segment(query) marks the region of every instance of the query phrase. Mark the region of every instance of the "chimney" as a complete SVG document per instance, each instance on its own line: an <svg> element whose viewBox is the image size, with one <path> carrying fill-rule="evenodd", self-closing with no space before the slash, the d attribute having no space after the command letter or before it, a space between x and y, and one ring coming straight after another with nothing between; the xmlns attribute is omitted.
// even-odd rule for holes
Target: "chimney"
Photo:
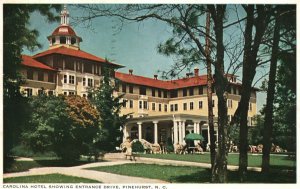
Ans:
<svg viewBox="0 0 300 189"><path fill-rule="evenodd" d="M194 75L195 77L199 76L199 70L200 69L196 68L194 70Z"/></svg>
<svg viewBox="0 0 300 189"><path fill-rule="evenodd" d="M129 69L129 74L132 75L133 71L132 69Z"/></svg>
<svg viewBox="0 0 300 189"><path fill-rule="evenodd" d="M156 80L157 80L158 75L156 73L154 76L155 81Z"/></svg>

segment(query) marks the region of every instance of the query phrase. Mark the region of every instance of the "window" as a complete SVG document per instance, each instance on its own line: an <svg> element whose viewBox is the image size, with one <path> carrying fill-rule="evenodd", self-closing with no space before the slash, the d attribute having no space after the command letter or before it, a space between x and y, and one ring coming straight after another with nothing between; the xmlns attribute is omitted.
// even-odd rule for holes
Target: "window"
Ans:
<svg viewBox="0 0 300 189"><path fill-rule="evenodd" d="M122 105L125 109L126 108L127 100L125 99L123 99Z"/></svg>
<svg viewBox="0 0 300 189"><path fill-rule="evenodd" d="M28 71L27 69L27 79L29 79L33 80L33 72L30 68Z"/></svg>
<svg viewBox="0 0 300 189"><path fill-rule="evenodd" d="M232 108L232 100L231 99L227 99L227 106L228 108Z"/></svg>
<svg viewBox="0 0 300 189"><path fill-rule="evenodd" d="M143 101L139 101L139 109L142 109L143 107Z"/></svg>
<svg viewBox="0 0 300 189"><path fill-rule="evenodd" d="M212 107L215 107L215 100L212 100Z"/></svg>
<svg viewBox="0 0 300 189"><path fill-rule="evenodd" d="M152 103L152 111L155 111L155 103Z"/></svg>
<svg viewBox="0 0 300 189"><path fill-rule="evenodd" d="M158 97L162 97L161 91L162 90L158 89Z"/></svg>
<svg viewBox="0 0 300 189"><path fill-rule="evenodd" d="M132 108L133 108L133 100L130 100L129 103L129 107Z"/></svg>
<svg viewBox="0 0 300 189"><path fill-rule="evenodd" d="M183 103L183 110L187 110L187 103Z"/></svg>
<svg viewBox="0 0 300 189"><path fill-rule="evenodd" d="M44 90L43 89L39 89L38 92L39 97L40 95L44 94Z"/></svg>
<svg viewBox="0 0 300 189"><path fill-rule="evenodd" d="M172 104L171 103L170 108L171 112L175 111L174 110L174 105Z"/></svg>
<svg viewBox="0 0 300 189"><path fill-rule="evenodd" d="M64 83L67 83L67 75L64 75Z"/></svg>
<svg viewBox="0 0 300 189"><path fill-rule="evenodd" d="M34 91L30 88L29 88L25 89L25 90L27 94L27 98L28 97L32 96L32 91Z"/></svg>
<svg viewBox="0 0 300 189"><path fill-rule="evenodd" d="M192 102L190 102L190 110L193 110L194 106L194 103Z"/></svg>
<svg viewBox="0 0 300 189"><path fill-rule="evenodd" d="M71 75L69 75L69 82L70 84L74 84L75 82L75 77Z"/></svg>
<svg viewBox="0 0 300 189"><path fill-rule="evenodd" d="M203 86L199 86L198 90L198 94L201 95L203 94Z"/></svg>
<svg viewBox="0 0 300 189"><path fill-rule="evenodd" d="M187 89L185 88L183 88L183 96L187 96Z"/></svg>
<svg viewBox="0 0 300 189"><path fill-rule="evenodd" d="M75 95L75 92L74 91L70 91L69 94L70 95Z"/></svg>
<svg viewBox="0 0 300 189"><path fill-rule="evenodd" d="M52 82L53 84L54 80L54 74L52 73L48 73L48 82Z"/></svg>
<svg viewBox="0 0 300 189"><path fill-rule="evenodd" d="M122 92L125 93L126 93L126 84L123 83L122 86Z"/></svg>
<svg viewBox="0 0 300 189"><path fill-rule="evenodd" d="M147 102L148 101L144 101L143 103L144 107L142 108L147 109L148 109Z"/></svg>
<svg viewBox="0 0 300 189"><path fill-rule="evenodd" d="M152 96L155 97L155 88L152 88Z"/></svg>
<svg viewBox="0 0 300 189"><path fill-rule="evenodd" d="M129 85L129 93L133 93L133 85Z"/></svg>
<svg viewBox="0 0 300 189"><path fill-rule="evenodd" d="M162 109L162 105L160 103L159 105L159 111L163 110Z"/></svg>
<svg viewBox="0 0 300 189"><path fill-rule="evenodd" d="M44 76L43 72L39 71L38 74L38 80L40 81L44 81Z"/></svg>
<svg viewBox="0 0 300 189"><path fill-rule="evenodd" d="M86 64L82 64L84 65L84 70L83 68L84 72L89 73L93 73L92 65L87 63Z"/></svg>
<svg viewBox="0 0 300 189"><path fill-rule="evenodd" d="M178 104L175 104L174 108L176 112L177 110L178 112Z"/></svg>
<svg viewBox="0 0 300 189"><path fill-rule="evenodd" d="M88 78L88 85L89 87L93 87L93 79Z"/></svg>
<svg viewBox="0 0 300 189"><path fill-rule="evenodd" d="M66 44L66 37L60 37L60 44Z"/></svg>
<svg viewBox="0 0 300 189"><path fill-rule="evenodd" d="M67 95L67 92L64 92L64 95Z"/></svg>
<svg viewBox="0 0 300 189"><path fill-rule="evenodd" d="M167 98L167 91L163 91L163 94L164 98Z"/></svg>
<svg viewBox="0 0 300 189"><path fill-rule="evenodd" d="M192 87L190 88L189 89L189 95L192 96L194 95L194 88Z"/></svg>
<svg viewBox="0 0 300 189"><path fill-rule="evenodd" d="M249 102L249 110L252 111L252 104L253 103Z"/></svg>
<svg viewBox="0 0 300 189"><path fill-rule="evenodd" d="M215 93L215 88L216 87L212 86L212 93Z"/></svg>
<svg viewBox="0 0 300 189"><path fill-rule="evenodd" d="M76 43L76 38L72 37L71 39L71 43L72 45Z"/></svg>
<svg viewBox="0 0 300 189"><path fill-rule="evenodd" d="M48 90L48 95L51 96L55 95L54 94L54 91L50 90L49 92Z"/></svg>
<svg viewBox="0 0 300 189"><path fill-rule="evenodd" d="M139 89L140 91L140 95L146 95L146 87L142 86L141 85Z"/></svg>
<svg viewBox="0 0 300 189"><path fill-rule="evenodd" d="M178 91L176 90L171 90L170 94L170 98L177 98L178 96Z"/></svg>
<svg viewBox="0 0 300 189"><path fill-rule="evenodd" d="M168 106L166 103L164 106L164 111L167 112Z"/></svg>
<svg viewBox="0 0 300 189"><path fill-rule="evenodd" d="M202 109L203 107L203 101L199 101L199 109Z"/></svg>
<svg viewBox="0 0 300 189"><path fill-rule="evenodd" d="M56 40L55 38L52 38L52 44L55 44Z"/></svg>
<svg viewBox="0 0 300 189"><path fill-rule="evenodd" d="M83 86L86 86L86 78L83 78Z"/></svg>
<svg viewBox="0 0 300 189"><path fill-rule="evenodd" d="M86 98L86 94L83 94L83 97Z"/></svg>

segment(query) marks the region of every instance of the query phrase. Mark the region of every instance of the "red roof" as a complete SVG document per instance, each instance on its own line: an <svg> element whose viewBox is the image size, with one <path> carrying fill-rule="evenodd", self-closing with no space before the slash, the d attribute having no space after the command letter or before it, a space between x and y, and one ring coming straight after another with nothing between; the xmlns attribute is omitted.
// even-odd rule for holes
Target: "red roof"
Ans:
<svg viewBox="0 0 300 189"><path fill-rule="evenodd" d="M76 35L75 31L69 26L67 25L61 25L55 29L52 34L53 35L73 35L77 36Z"/></svg>
<svg viewBox="0 0 300 189"><path fill-rule="evenodd" d="M54 69L40 62L39 62L31 57L27 55L22 55L22 62L21 64L25 66L32 67L36 68L49 70L54 71L58 71Z"/></svg>
<svg viewBox="0 0 300 189"><path fill-rule="evenodd" d="M169 81L165 81L156 79L149 78L141 76L134 75L117 72L115 72L115 77L120 80L124 82L129 83L147 86L158 88L166 89L171 90L169 89L174 89L188 87L203 85L207 85L207 77L206 75L198 76L187 78Z"/></svg>
<svg viewBox="0 0 300 189"><path fill-rule="evenodd" d="M69 48L62 46L59 47L47 50L43 52L37 54L33 56L33 58L37 58L52 54L59 54L76 57L79 58L90 60L98 62L103 63L109 64L118 67L123 67L123 66L109 62L104 59L93 55L88 53L81 50L77 50Z"/></svg>

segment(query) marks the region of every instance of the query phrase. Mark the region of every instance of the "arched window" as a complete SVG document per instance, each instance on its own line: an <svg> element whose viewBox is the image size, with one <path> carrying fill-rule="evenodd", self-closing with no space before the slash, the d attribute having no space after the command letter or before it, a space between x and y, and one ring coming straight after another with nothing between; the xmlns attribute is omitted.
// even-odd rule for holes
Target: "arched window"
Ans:
<svg viewBox="0 0 300 189"><path fill-rule="evenodd" d="M66 44L66 37L60 37L60 44Z"/></svg>

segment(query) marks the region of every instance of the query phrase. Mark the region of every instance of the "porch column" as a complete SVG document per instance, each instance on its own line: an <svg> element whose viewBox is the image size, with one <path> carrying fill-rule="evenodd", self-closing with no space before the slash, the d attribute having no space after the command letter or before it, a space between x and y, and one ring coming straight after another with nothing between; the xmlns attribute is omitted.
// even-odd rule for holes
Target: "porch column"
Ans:
<svg viewBox="0 0 300 189"><path fill-rule="evenodd" d="M157 144L158 144L158 127L157 129L158 125L158 121L153 121L154 127L154 143Z"/></svg>
<svg viewBox="0 0 300 189"><path fill-rule="evenodd" d="M197 132L197 134L200 134L200 123L198 121L196 124Z"/></svg>
<svg viewBox="0 0 300 189"><path fill-rule="evenodd" d="M210 146L210 132L209 125L207 126L208 130L208 143Z"/></svg>
<svg viewBox="0 0 300 189"><path fill-rule="evenodd" d="M178 136L179 140L178 142L180 143L178 144L182 144L182 125L181 121L177 122L179 123L178 127L179 131L179 138Z"/></svg>
<svg viewBox="0 0 300 189"><path fill-rule="evenodd" d="M178 142L178 125L177 121L173 121L173 125L174 129L173 128L174 134L174 142L173 140L174 144L177 144Z"/></svg>
<svg viewBox="0 0 300 189"><path fill-rule="evenodd" d="M197 124L198 123L194 122L194 133L197 133Z"/></svg>
<svg viewBox="0 0 300 189"><path fill-rule="evenodd" d="M183 142L185 135L186 132L184 131L186 130L185 127L185 121L182 121L182 142Z"/></svg>
<svg viewBox="0 0 300 189"><path fill-rule="evenodd" d="M142 138L142 122L137 122L138 126L138 133L139 137L138 135L139 138L137 139L141 140Z"/></svg>

